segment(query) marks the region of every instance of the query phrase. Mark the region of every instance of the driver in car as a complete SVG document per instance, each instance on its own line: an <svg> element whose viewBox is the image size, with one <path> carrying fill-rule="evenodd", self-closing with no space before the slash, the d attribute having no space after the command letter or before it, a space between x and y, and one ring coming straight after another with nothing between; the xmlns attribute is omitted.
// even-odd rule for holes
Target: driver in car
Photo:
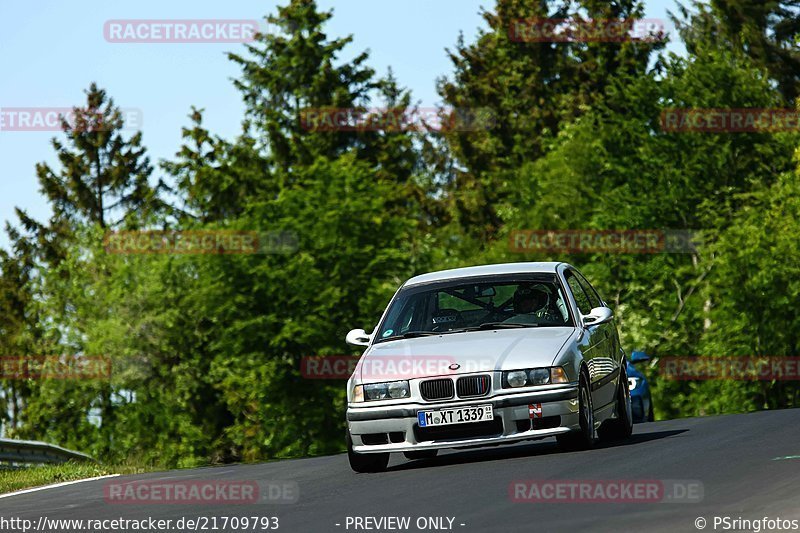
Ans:
<svg viewBox="0 0 800 533"><path fill-rule="evenodd" d="M541 318L549 319L549 310L548 305L550 297L549 293L541 287L535 286L521 286L515 291L513 299L513 309L516 314L503 321L507 323L532 324L538 324Z"/></svg>

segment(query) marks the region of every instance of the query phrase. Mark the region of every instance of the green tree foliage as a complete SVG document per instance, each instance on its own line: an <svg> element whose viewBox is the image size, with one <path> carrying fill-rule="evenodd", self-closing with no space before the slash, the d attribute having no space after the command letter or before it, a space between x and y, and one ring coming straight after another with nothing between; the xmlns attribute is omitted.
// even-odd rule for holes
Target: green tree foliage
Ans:
<svg viewBox="0 0 800 533"><path fill-rule="evenodd" d="M121 112L103 90L92 84L87 92L86 107L74 108L74 121L63 120L63 126L67 139L66 145L57 139L52 140L61 167L58 173L44 163L37 165L37 172L42 192L52 205L55 219L63 218L73 222L85 222L98 225L103 228L119 225L125 217L134 214L141 217L157 203L156 190L149 185L152 169L142 147L142 133L138 132L126 140L121 131L124 126Z"/></svg>
<svg viewBox="0 0 800 533"><path fill-rule="evenodd" d="M689 50L693 52L696 42L712 40L715 45L745 53L760 66L766 68L775 82L786 104L791 105L800 93L800 50L797 45L797 37L800 32L800 3L796 0L781 1L769 0L712 0L708 2L692 1L692 11L680 5L679 12L683 18L679 22L679 28Z"/></svg>
<svg viewBox="0 0 800 533"><path fill-rule="evenodd" d="M24 270L28 278L18 285L22 291L30 291L26 311L30 330L38 333L10 356L28 358L45 357L72 358L87 355L87 349L93 340L86 333L76 298L98 298L97 288L103 288L108 272L95 262L87 263L78 257L88 252L86 240L79 237L92 227L101 232L98 242L103 243L102 233L115 226L136 227L155 215L162 206L158 196L159 185L151 187L149 180L152 169L141 145L142 135L136 132L127 140L122 132L124 125L121 112L100 88L92 84L87 92L87 106L73 108L73 116L61 121L67 142L52 140L61 166L57 171L46 164L37 164L37 173L42 192L52 206L53 214L48 223L39 223L18 210L24 233L9 228L10 236L16 241L19 251L16 265L33 265ZM79 446L84 448L90 445L102 455L109 455L114 447L116 408L114 400L115 390L111 383L100 381L89 383L58 383L44 381L32 385L26 403L20 435L50 435L62 442L80 439ZM13 281L18 269L3 269L4 275ZM89 308L99 311L108 311L94 299ZM65 410L70 411L66 418L51 415ZM39 276L30 276L31 268L40 268ZM81 284L90 275L92 283ZM85 292L75 293L76 286Z"/></svg>
<svg viewBox="0 0 800 533"><path fill-rule="evenodd" d="M0 357L11 358L35 351L36 339L41 338L38 315L34 312L34 293L31 285L36 263L35 244L21 236L14 228L7 226L6 230L12 242L11 252L0 249ZM4 379L0 383L0 405L2 409L0 416L4 433L14 435L20 423L20 419L31 390L30 384L16 380Z"/></svg>
<svg viewBox="0 0 800 533"><path fill-rule="evenodd" d="M193 107L189 116L192 128L183 128L182 135L185 143L176 155L176 161L163 161L161 167L173 178L174 186L172 190L180 201L174 210L177 219L186 224L196 223L205 224L234 219L242 215L248 202L255 198L274 196L277 192L276 184L269 178L270 174L268 163L258 152L253 138L244 133L232 143L213 135L202 126L202 111Z"/></svg>
<svg viewBox="0 0 800 533"><path fill-rule="evenodd" d="M606 21L619 20L631 21L641 17L643 10L641 3L633 1L611 2L532 2L520 0L499 0L495 12L485 12L484 17L489 29L480 33L475 43L466 44L461 40L450 56L455 69L451 79L443 78L439 81L439 91L446 103L457 109L491 109L495 120L488 128L465 132L455 131L446 137L450 155L457 161L449 178L453 208L462 226L469 232L484 239L493 236L502 223L499 212L506 206L509 192L516 184L513 174L517 169L542 157L563 125L581 115L594 104L606 100L608 88L618 76L639 76L647 74L651 53L664 45L657 40L622 40L618 42L582 40L578 38L571 42L529 41L531 31L524 29L542 20L571 20L578 27L590 19L601 25ZM628 108L628 102L616 101L617 110L622 111Z"/></svg>

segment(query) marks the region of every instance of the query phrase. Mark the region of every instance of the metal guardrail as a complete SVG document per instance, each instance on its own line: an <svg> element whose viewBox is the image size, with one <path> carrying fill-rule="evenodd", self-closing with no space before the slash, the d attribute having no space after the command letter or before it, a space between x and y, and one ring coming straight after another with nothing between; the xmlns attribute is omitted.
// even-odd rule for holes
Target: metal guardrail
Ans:
<svg viewBox="0 0 800 533"><path fill-rule="evenodd" d="M88 461L95 462L91 456L54 445L38 441L30 441L7 439L0 439L0 462L6 462L23 464L46 463L63 463L71 460L78 461Z"/></svg>

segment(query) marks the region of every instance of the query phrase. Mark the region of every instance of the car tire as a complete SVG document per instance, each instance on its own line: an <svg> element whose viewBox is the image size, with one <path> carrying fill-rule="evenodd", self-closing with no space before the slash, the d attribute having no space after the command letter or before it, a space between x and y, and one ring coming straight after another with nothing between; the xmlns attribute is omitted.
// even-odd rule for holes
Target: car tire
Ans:
<svg viewBox="0 0 800 533"><path fill-rule="evenodd" d="M580 429L555 436L559 446L566 451L584 450L592 447L596 441L593 405L588 375L585 369L582 369L580 374L578 390L579 412L579 419Z"/></svg>
<svg viewBox="0 0 800 533"><path fill-rule="evenodd" d="M647 421L649 422L653 422L654 420L654 416L653 409L652 400L650 400L649 408L648 410Z"/></svg>
<svg viewBox="0 0 800 533"><path fill-rule="evenodd" d="M616 418L604 421L598 429L598 435L602 441L606 441L623 440L629 438L632 433L633 424L630 393L625 365L625 361L623 359L620 369L620 376L615 405Z"/></svg>
<svg viewBox="0 0 800 533"><path fill-rule="evenodd" d="M411 460L434 459L438 454L438 450L434 449L435 450L421 450L417 451L403 452L406 459Z"/></svg>
<svg viewBox="0 0 800 533"><path fill-rule="evenodd" d="M349 463L352 470L358 473L375 473L384 471L387 467L391 453L360 454L353 451L352 439L348 431L346 438Z"/></svg>

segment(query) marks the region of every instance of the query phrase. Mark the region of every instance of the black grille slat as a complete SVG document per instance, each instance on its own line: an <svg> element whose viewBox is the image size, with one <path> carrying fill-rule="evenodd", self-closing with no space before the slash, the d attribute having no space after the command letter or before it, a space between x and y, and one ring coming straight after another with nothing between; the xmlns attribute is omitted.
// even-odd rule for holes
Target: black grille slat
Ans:
<svg viewBox="0 0 800 533"><path fill-rule="evenodd" d="M451 379L444 378L446 379L437 379L420 382L420 391L424 399L429 400L440 400L453 398L455 393L453 382Z"/></svg>
<svg viewBox="0 0 800 533"><path fill-rule="evenodd" d="M484 396L488 394L490 386L490 379L488 375L481 375L479 376L466 376L458 379L456 385L458 396L463 398Z"/></svg>

